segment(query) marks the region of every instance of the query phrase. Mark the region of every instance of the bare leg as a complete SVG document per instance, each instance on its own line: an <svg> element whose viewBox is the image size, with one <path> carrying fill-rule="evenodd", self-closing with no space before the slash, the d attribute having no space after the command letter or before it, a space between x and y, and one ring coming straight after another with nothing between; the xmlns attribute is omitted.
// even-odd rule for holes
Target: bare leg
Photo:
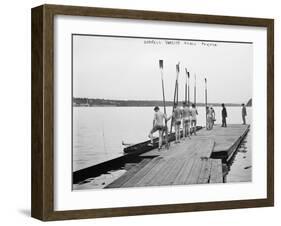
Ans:
<svg viewBox="0 0 281 226"><path fill-rule="evenodd" d="M183 120L183 133L184 139L187 135L187 131L186 124Z"/></svg>
<svg viewBox="0 0 281 226"><path fill-rule="evenodd" d="M189 139L190 137L191 132L190 129L190 122L188 122L187 125L187 132Z"/></svg>
<svg viewBox="0 0 281 226"><path fill-rule="evenodd" d="M176 124L175 126L176 136L176 141L178 144L179 141L179 137L180 139L179 134L179 125Z"/></svg>
<svg viewBox="0 0 281 226"><path fill-rule="evenodd" d="M193 134L195 134L194 123L194 121L192 121L191 124L191 126Z"/></svg>
<svg viewBox="0 0 281 226"><path fill-rule="evenodd" d="M160 150L162 146L163 135L163 131L161 130L159 130L159 142L158 149Z"/></svg>
<svg viewBox="0 0 281 226"><path fill-rule="evenodd" d="M166 125L165 128L162 133L162 137L164 141L165 139L165 145L168 150L169 145L168 138L169 140L168 133L168 128Z"/></svg>
<svg viewBox="0 0 281 226"><path fill-rule="evenodd" d="M187 124L185 121L183 125L184 125L184 132L186 138L188 135Z"/></svg>
<svg viewBox="0 0 281 226"><path fill-rule="evenodd" d="M179 141L181 139L181 135L180 126L179 124L179 130L178 128L179 134Z"/></svg>
<svg viewBox="0 0 281 226"><path fill-rule="evenodd" d="M175 136L176 140L175 140L177 144L178 138L178 131L176 123L175 126Z"/></svg>
<svg viewBox="0 0 281 226"><path fill-rule="evenodd" d="M196 129L197 121L196 120L192 123L194 123L194 134L197 135L196 133Z"/></svg>
<svg viewBox="0 0 281 226"><path fill-rule="evenodd" d="M148 136L150 139L150 143L153 144L153 129L152 129L149 134Z"/></svg>

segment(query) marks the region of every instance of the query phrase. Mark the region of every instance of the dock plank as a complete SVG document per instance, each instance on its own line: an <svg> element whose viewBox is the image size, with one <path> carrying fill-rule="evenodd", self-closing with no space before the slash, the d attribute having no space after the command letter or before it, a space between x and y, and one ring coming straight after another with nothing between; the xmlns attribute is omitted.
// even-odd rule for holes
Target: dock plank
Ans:
<svg viewBox="0 0 281 226"><path fill-rule="evenodd" d="M210 183L222 183L223 181L222 164L221 160L219 159L212 159L210 179Z"/></svg>
<svg viewBox="0 0 281 226"><path fill-rule="evenodd" d="M141 155L144 159L149 160L147 163L139 167L134 167L126 173L116 182L116 186L127 187L153 186L170 185L198 184L211 183L223 183L222 164L222 159L212 159L211 157L213 153L223 151L227 153L230 151L234 151L242 139L249 129L249 126L239 125L228 125L227 129L216 125L213 130L207 130L203 129L190 139L181 140L181 143L177 144L171 143L170 148L159 151L155 149ZM114 186L114 181L113 184L109 186Z"/></svg>
<svg viewBox="0 0 281 226"><path fill-rule="evenodd" d="M169 165L169 163L174 159L167 159L169 160L164 159L160 162L154 167L140 180L134 185L137 187L147 186L149 185L151 181L155 182L157 178L159 171L167 169L167 165Z"/></svg>
<svg viewBox="0 0 281 226"><path fill-rule="evenodd" d="M199 157L202 158L208 158L210 157L215 145L215 143L214 139L210 139L202 141L201 141L197 151Z"/></svg>
<svg viewBox="0 0 281 226"><path fill-rule="evenodd" d="M175 179L178 175L179 173L185 165L185 163L188 161L185 159L178 159L175 163L173 168L166 174L165 179L164 177L161 183L163 185L172 185Z"/></svg>
<svg viewBox="0 0 281 226"><path fill-rule="evenodd" d="M213 162L209 159L204 159L204 161L205 161L203 165L199 176L198 181L197 183L200 184L205 184L209 182L211 171L211 164Z"/></svg>
<svg viewBox="0 0 281 226"><path fill-rule="evenodd" d="M154 186L167 185L164 182L167 177L173 172L175 171L178 165L183 163L183 161L182 159L178 159L172 158L173 159L169 159L168 164L166 164L166 167L161 169L158 173L157 171L157 175L155 179L156 180L150 181L151 182L147 185Z"/></svg>
<svg viewBox="0 0 281 226"><path fill-rule="evenodd" d="M122 187L133 187L149 172L152 168L156 166L158 162L163 161L161 157L157 157L153 159L140 170L134 175L126 182L124 183Z"/></svg>
<svg viewBox="0 0 281 226"><path fill-rule="evenodd" d="M125 183L137 172L141 169L149 162L150 162L150 159L143 159L140 163L135 165L136 166L131 167L130 170L129 170L123 175L105 187L106 188L116 188L120 187Z"/></svg>
<svg viewBox="0 0 281 226"><path fill-rule="evenodd" d="M196 158L190 173L189 174L184 183L185 184L196 184L198 180L201 170L203 163L203 162L200 158Z"/></svg>
<svg viewBox="0 0 281 226"><path fill-rule="evenodd" d="M174 185L181 185L185 184L186 179L189 175L191 172L191 170L195 161L195 158L191 158L191 159L185 161L184 165L183 166L176 177L175 178L173 182L171 183Z"/></svg>

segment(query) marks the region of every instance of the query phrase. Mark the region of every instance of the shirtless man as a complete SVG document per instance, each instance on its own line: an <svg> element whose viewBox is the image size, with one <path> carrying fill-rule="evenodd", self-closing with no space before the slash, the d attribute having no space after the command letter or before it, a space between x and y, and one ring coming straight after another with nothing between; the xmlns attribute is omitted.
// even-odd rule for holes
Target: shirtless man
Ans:
<svg viewBox="0 0 281 226"><path fill-rule="evenodd" d="M153 122L153 127L149 134L149 137L151 141L150 145L153 146L153 132L154 134L157 130L159 133L159 138L158 149L159 151L162 147L163 138L163 134L166 128L165 127L165 122L166 122L171 118L167 118L167 116L163 113L160 110L158 106L157 106L153 108L155 112Z"/></svg>
<svg viewBox="0 0 281 226"><path fill-rule="evenodd" d="M175 143L180 143L180 128L182 116L182 111L180 107L176 104L174 106L173 116L172 114L175 130L175 139L176 137Z"/></svg>
<svg viewBox="0 0 281 226"><path fill-rule="evenodd" d="M212 127L215 125L216 117L215 111L213 107L211 105L210 110L211 108L212 120Z"/></svg>
<svg viewBox="0 0 281 226"><path fill-rule="evenodd" d="M198 112L197 111L195 104L192 104L192 108L190 109L191 115L191 130L193 131L194 135L196 135L196 131L197 119Z"/></svg>
<svg viewBox="0 0 281 226"><path fill-rule="evenodd" d="M211 107L207 106L206 108L207 114L207 119L206 128L207 130L211 130L213 127L213 118L212 111Z"/></svg>
<svg viewBox="0 0 281 226"><path fill-rule="evenodd" d="M189 107L186 103L185 101L183 104L182 116L183 118L183 129L184 137L189 137L190 139L190 116L191 116Z"/></svg>

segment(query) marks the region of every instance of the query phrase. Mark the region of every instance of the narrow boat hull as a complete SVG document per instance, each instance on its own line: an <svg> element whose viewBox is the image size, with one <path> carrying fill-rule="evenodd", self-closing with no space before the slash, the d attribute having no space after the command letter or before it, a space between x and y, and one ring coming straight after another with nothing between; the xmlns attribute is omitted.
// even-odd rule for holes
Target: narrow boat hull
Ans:
<svg viewBox="0 0 281 226"><path fill-rule="evenodd" d="M155 138L153 141L153 143L151 146L150 140L145 141L134 145L129 146L123 149L124 153L129 154L141 154L145 152L149 151L153 149L158 148L159 138ZM175 133L171 133L173 134L169 135L169 142L171 142L175 140ZM203 128L202 126L197 126L196 128L196 132L197 131ZM165 145L165 138L163 141L163 145ZM181 131L181 136L183 136L183 131Z"/></svg>

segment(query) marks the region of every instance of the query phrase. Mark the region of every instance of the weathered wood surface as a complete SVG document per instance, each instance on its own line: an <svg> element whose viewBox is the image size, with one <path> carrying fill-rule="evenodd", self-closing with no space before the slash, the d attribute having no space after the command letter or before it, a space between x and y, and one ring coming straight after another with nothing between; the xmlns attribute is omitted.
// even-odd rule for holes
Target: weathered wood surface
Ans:
<svg viewBox="0 0 281 226"><path fill-rule="evenodd" d="M171 144L168 150L164 149L160 151L154 150L141 155L144 159L140 163L133 167L122 176L107 186L108 188L119 187L137 187L150 186L173 185L198 184L211 183L223 183L222 160L220 159L212 159L211 156L213 152L228 152L238 145L243 137L248 131L249 127L244 125L228 125L227 129L219 126L215 126L214 129L209 131L204 129L198 132L197 136L192 136L191 139L187 138L178 144Z"/></svg>
<svg viewBox="0 0 281 226"><path fill-rule="evenodd" d="M112 183L107 186L107 188L121 187L124 183L125 183L140 170L151 160L147 159L143 159L140 163L130 168L131 169L127 171L127 173L117 179Z"/></svg>
<svg viewBox="0 0 281 226"><path fill-rule="evenodd" d="M223 181L222 167L222 163L220 159L212 159L211 170L210 177L210 181L208 182L213 183L222 183Z"/></svg>

